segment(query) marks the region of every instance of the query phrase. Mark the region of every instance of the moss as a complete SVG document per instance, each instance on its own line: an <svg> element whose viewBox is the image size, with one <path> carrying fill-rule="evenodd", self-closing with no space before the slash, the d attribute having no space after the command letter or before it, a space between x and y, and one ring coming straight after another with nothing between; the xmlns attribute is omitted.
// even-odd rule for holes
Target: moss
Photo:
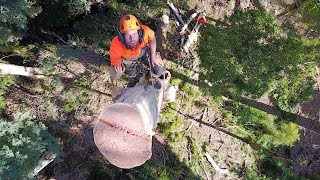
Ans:
<svg viewBox="0 0 320 180"><path fill-rule="evenodd" d="M239 129L245 129L246 133L240 132L242 131L237 131L237 134L241 136L246 136L254 141L258 142L261 145L268 148L290 146L294 143L299 140L299 126L293 122L286 119L281 119L255 108L242 104L235 102L234 101L229 109L224 111L224 116L228 118L237 125L239 126Z"/></svg>
<svg viewBox="0 0 320 180"><path fill-rule="evenodd" d="M83 78L79 78L81 79L75 79L71 88L67 89L62 97L62 99L64 103L63 108L62 108L65 113L69 113L72 112L81 105L88 101L89 94L90 94L86 88L86 86L88 86L89 85L87 80Z"/></svg>
<svg viewBox="0 0 320 180"><path fill-rule="evenodd" d="M181 85L183 81L181 79L177 78L172 78L170 82L172 85L175 85L179 87L180 85L180 83Z"/></svg>

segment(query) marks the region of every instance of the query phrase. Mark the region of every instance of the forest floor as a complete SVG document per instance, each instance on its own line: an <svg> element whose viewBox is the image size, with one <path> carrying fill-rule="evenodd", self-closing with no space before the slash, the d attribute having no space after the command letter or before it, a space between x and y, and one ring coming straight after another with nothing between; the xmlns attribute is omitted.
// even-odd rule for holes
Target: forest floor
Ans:
<svg viewBox="0 0 320 180"><path fill-rule="evenodd" d="M122 170L110 164L100 153L93 141L92 127L103 109L112 103L111 92L111 82L108 72L109 65L105 57L93 50L75 48L66 43L60 41L56 44L55 55L59 59L54 71L56 75L45 79L38 80L22 77L17 77L17 84L7 94L7 108L4 115L10 117L18 110L27 110L32 112L38 120L42 120L48 126L51 133L59 139L63 153L56 162L51 164L40 173L38 179L95 179L135 179L134 177L140 169L134 170ZM163 111L174 110L174 115L182 119L181 125L177 127L182 135L186 142L172 143L171 149L167 145L167 138L159 128L157 133L153 138L153 154L150 161L163 169L167 166L168 158L177 159L181 166L189 165L194 161L199 164L200 169L191 169L190 172L195 174L198 178L227 179L242 178L241 170L252 165L253 158L251 156L255 151L246 143L212 127L221 127L225 122L211 98L202 96L196 82L191 84L196 97L188 103L188 95L183 87L178 90L177 97L183 97L177 99L176 106L166 106ZM301 133L300 141L290 148L289 156L296 162L292 168L297 174L320 175L320 91L316 90L312 101L303 104L299 107L300 111L297 117ZM187 7L195 7L198 12L202 10L206 12L209 17L216 20L223 20L225 16L230 16L234 10L234 1L212 0L204 0L202 1L181 1L176 5L182 9ZM180 57L176 59L169 59L165 61L173 76L181 74L187 67L191 67L190 60ZM192 151L201 152L205 145L207 151L214 159L221 168L229 169L229 174L217 174L203 155L194 157ZM268 98L253 100L257 108L272 114L278 114ZM176 51L178 46L177 31L171 30L170 35L170 41L164 44L171 44L169 49L162 50L161 55ZM46 56L48 47L42 47L37 50L40 58L44 59L41 55ZM241 1L241 8L253 7L250 1ZM185 170L177 173L185 174L179 177L186 177ZM120 85L125 85L126 79L120 81ZM229 130L237 127L230 126L224 129ZM83 101L76 98L83 97ZM199 149L194 150L191 145ZM142 168L147 169L149 164ZM235 167L240 169L235 172ZM74 103L79 104L74 107Z"/></svg>

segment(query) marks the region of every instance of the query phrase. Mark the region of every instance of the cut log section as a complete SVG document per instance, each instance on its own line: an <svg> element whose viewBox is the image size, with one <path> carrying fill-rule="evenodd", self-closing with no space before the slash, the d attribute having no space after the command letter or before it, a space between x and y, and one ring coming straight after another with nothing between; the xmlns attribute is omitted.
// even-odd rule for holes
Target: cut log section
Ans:
<svg viewBox="0 0 320 180"><path fill-rule="evenodd" d="M142 119L139 113L133 106L123 103L116 103L108 107L102 114L100 118L95 126L93 131L94 135L94 141L102 155L107 158L109 162L118 167L127 169L142 165L146 160L150 159L152 152L152 136L146 133L143 123Z"/></svg>
<svg viewBox="0 0 320 180"><path fill-rule="evenodd" d="M121 89L117 90L117 94L113 95L115 103L107 107L100 116L93 130L95 143L101 153L109 162L118 167L127 169L142 165L146 161L151 158L152 152L152 135L154 134L153 130L160 120L160 112L163 101L172 101L172 96L167 93L176 93L176 89L168 84L171 75L168 71L163 79L159 79L151 82L140 82L134 87Z"/></svg>

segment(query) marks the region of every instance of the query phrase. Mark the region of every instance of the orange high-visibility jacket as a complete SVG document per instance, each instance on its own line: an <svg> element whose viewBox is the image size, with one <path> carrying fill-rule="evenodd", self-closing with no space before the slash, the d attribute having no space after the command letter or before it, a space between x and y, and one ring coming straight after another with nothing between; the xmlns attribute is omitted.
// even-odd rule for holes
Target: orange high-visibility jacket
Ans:
<svg viewBox="0 0 320 180"><path fill-rule="evenodd" d="M141 25L141 27L144 31L144 36L142 42L138 44L135 48L129 49L126 48L124 44L120 41L119 42L118 36L116 36L112 39L110 49L110 60L112 65L116 66L120 66L122 62L122 58L127 59L133 59L140 56L141 52L141 48L145 47L154 37L154 31L149 28L149 27L145 25Z"/></svg>

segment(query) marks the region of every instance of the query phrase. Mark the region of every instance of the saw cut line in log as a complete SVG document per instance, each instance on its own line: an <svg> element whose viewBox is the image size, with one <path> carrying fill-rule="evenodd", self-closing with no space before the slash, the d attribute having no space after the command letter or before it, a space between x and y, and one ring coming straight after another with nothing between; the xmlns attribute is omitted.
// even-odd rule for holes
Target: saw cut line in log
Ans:
<svg viewBox="0 0 320 180"><path fill-rule="evenodd" d="M94 141L99 150L104 157L112 164L118 167L127 169L142 165L147 160L151 158L152 152L152 137L151 135L144 137L138 136L132 133L128 133L128 131L133 132L139 132L144 131L144 127L142 119L139 113L134 106L128 104L122 103L115 103L107 107L102 113L100 117L94 127L93 131L94 137ZM121 127L108 126L109 123L121 125ZM142 133L147 134L146 131Z"/></svg>
<svg viewBox="0 0 320 180"><path fill-rule="evenodd" d="M122 126L121 125L109 122L102 119L100 119L98 120L105 124L111 127L111 128L118 129L120 131L126 132L126 133L130 135L139 137L145 139L147 142L150 138L150 135L146 134L145 132L141 131L140 132L129 129Z"/></svg>

